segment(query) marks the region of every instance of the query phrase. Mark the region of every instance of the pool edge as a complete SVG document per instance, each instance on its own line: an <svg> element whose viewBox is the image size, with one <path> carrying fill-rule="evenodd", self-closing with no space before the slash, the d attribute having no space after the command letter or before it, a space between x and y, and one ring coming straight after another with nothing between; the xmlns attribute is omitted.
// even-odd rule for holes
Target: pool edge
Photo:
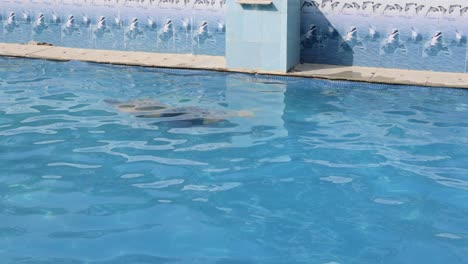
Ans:
<svg viewBox="0 0 468 264"><path fill-rule="evenodd" d="M440 72L394 69L352 66L323 65L319 64L299 64L289 73L284 72L227 68L225 58L220 56L142 52L86 49L51 46L31 45L7 43L0 43L0 57L10 57L53 60L58 61L69 61L74 60L88 62L132 66L184 69L206 70L266 75L271 75L293 77L316 78L321 79L362 82L382 84L404 85L446 88L468 88L468 74L462 73Z"/></svg>

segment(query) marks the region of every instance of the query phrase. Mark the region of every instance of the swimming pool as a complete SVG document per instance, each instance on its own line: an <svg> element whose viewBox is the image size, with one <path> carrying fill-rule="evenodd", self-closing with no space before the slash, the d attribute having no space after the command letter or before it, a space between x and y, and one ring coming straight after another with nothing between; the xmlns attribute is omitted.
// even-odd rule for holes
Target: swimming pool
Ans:
<svg viewBox="0 0 468 264"><path fill-rule="evenodd" d="M0 255L5 263L462 263L468 261L468 121L468 98L465 90L380 85L196 71L168 70L80 63L1 58L0 63L0 209ZM188 115L149 118L134 109L159 105L172 109L185 109ZM200 118L206 120L213 118L217 122L193 123Z"/></svg>

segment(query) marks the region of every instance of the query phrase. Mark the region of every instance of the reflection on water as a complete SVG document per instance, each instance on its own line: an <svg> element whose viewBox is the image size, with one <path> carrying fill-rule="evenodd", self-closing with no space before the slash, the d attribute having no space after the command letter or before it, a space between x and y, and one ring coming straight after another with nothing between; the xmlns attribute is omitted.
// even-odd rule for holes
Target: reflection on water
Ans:
<svg viewBox="0 0 468 264"><path fill-rule="evenodd" d="M218 263L223 261L241 263L374 263L377 258L393 263L438 262L462 263L466 254L468 179L468 123L464 121L468 111L468 100L464 90L387 86L293 78L267 77L199 71L184 71L112 66L74 62L63 63L17 59L0 59L0 196L0 251L6 263L41 261L45 263L75 262L108 263ZM219 122L175 124L171 122L212 117Z"/></svg>

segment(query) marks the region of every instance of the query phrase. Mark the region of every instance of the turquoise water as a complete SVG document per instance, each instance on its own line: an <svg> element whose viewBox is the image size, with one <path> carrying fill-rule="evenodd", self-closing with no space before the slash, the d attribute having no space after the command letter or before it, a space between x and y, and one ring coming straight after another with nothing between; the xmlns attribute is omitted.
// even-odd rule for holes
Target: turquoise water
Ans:
<svg viewBox="0 0 468 264"><path fill-rule="evenodd" d="M65 63L17 59L0 59L0 257L4 263L468 263L468 91L461 90L379 85L195 71L162 70L69 62ZM114 105L130 100L135 104L158 104L193 111L176 117L147 118ZM204 126L192 121L213 118L219 121Z"/></svg>

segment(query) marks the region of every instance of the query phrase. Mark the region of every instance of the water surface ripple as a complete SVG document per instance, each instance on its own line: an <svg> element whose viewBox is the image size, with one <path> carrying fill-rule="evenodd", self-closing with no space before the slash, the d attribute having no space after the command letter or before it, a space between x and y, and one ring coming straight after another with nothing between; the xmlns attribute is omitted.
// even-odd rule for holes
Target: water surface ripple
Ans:
<svg viewBox="0 0 468 264"><path fill-rule="evenodd" d="M468 263L468 91L462 90L380 85L196 71L165 70L80 63L1 58L0 63L0 254L3 263L373 263ZM174 111L162 118L154 114L144 119L133 105L154 108L160 104Z"/></svg>

